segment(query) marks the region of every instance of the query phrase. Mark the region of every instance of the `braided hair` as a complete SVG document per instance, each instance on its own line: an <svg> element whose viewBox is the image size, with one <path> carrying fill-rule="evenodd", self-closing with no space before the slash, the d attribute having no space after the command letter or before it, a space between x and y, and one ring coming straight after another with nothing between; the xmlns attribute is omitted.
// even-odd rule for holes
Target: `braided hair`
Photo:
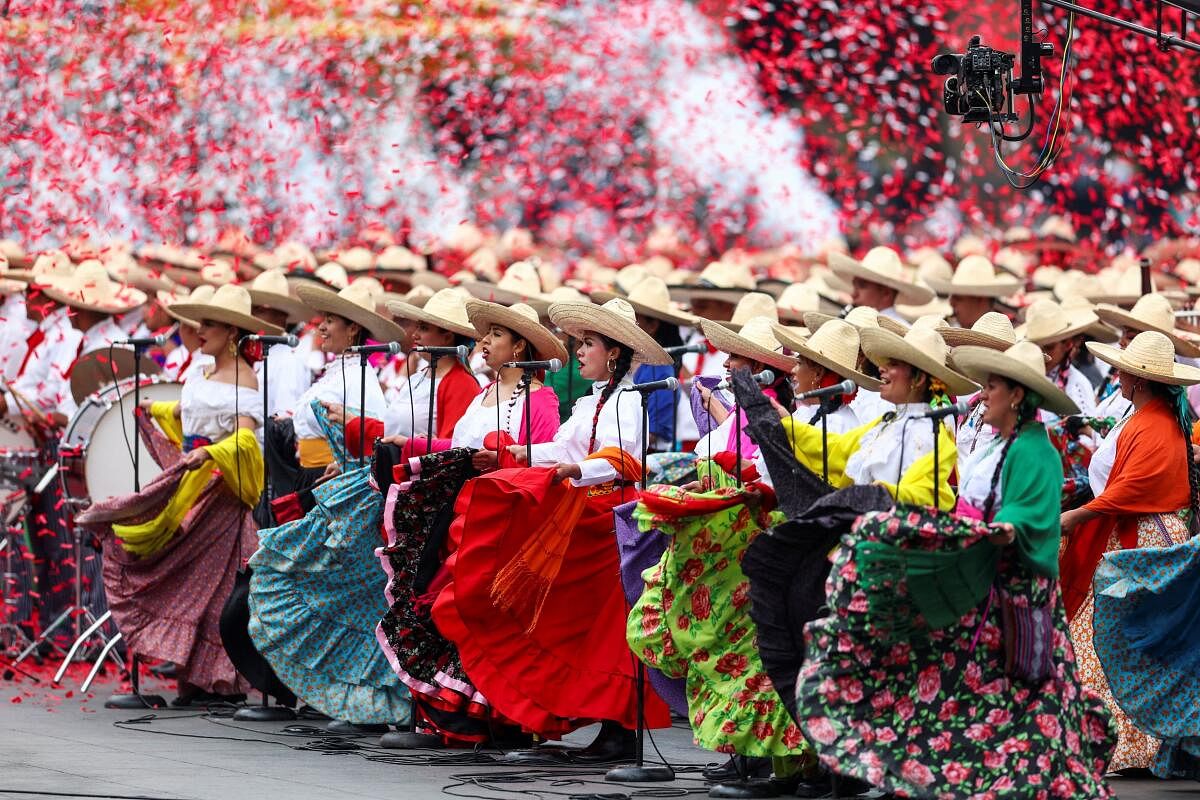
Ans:
<svg viewBox="0 0 1200 800"><path fill-rule="evenodd" d="M988 494L982 511L984 522L991 522L996 496L996 490L1009 449L1019 434L1023 427L1035 419L1041 400L1039 396L1026 388L1025 397L1019 406L1017 419L1002 449L991 478ZM1006 378L1001 378L1011 389L1015 389L1019 384Z"/></svg>
<svg viewBox="0 0 1200 800"><path fill-rule="evenodd" d="M795 395L790 373L784 373L777 376L769 388L773 389L776 393L776 401L790 413L795 410ZM772 370L773 373L777 371Z"/></svg>
<svg viewBox="0 0 1200 800"><path fill-rule="evenodd" d="M1196 417L1190 405L1185 389L1181 386L1170 385L1150 380L1147 384L1153 392L1165 400L1172 411L1183 435L1188 472L1189 492L1189 509L1191 516L1189 527L1195 531L1200 522L1197 517L1200 512L1200 466L1194 462L1194 449L1191 436Z"/></svg>
<svg viewBox="0 0 1200 800"><path fill-rule="evenodd" d="M594 449L599 417L601 411L620 383L632 368L633 350L626 345L600 334L597 334L607 348L619 348L619 352L614 365L614 370L607 384L601 392L593 419L588 451L590 452Z"/></svg>

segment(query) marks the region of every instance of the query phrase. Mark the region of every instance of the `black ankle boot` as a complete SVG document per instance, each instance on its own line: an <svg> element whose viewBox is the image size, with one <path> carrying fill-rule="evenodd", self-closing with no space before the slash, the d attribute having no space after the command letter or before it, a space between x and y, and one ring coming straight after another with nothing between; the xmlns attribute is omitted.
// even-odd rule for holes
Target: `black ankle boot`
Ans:
<svg viewBox="0 0 1200 800"><path fill-rule="evenodd" d="M605 721L602 725L601 731L593 742L581 750L571 752L571 760L583 763L598 763L627 761L636 758L636 732L624 728L615 722Z"/></svg>

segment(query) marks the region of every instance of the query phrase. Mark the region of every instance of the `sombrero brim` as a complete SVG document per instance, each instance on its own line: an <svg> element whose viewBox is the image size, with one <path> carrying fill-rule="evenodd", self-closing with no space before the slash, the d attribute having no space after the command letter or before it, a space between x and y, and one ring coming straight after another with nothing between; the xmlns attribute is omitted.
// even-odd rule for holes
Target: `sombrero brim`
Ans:
<svg viewBox="0 0 1200 800"><path fill-rule="evenodd" d="M1130 363L1123 359L1123 352L1120 348L1095 342L1087 342L1086 346L1094 356L1123 371L1156 382L1172 385L1192 385L1200 383L1200 369L1176 363L1172 364L1173 369L1170 375L1150 371L1141 366Z"/></svg>
<svg viewBox="0 0 1200 800"><path fill-rule="evenodd" d="M968 395L980 388L969 379L915 347L902 337L883 329L866 328L860 332L862 350L871 361L878 365L887 360L897 360L910 365L938 379L944 383L951 394L958 395Z"/></svg>
<svg viewBox="0 0 1200 800"><path fill-rule="evenodd" d="M668 323L680 326L695 327L698 323L698 318L685 312L659 308L631 300L628 296L613 291L598 291L591 293L592 300L598 304L602 304L612 299L618 298L626 300L634 308L636 313L651 317Z"/></svg>
<svg viewBox="0 0 1200 800"><path fill-rule="evenodd" d="M1067 416L1079 413L1078 406L1070 397L1043 374L1039 374L1028 366L1002 352L986 347L968 345L957 348L952 355L955 366L973 380L981 385L985 384L989 375L996 374L1012 380L1038 395L1042 400L1041 407L1060 416Z"/></svg>
<svg viewBox="0 0 1200 800"><path fill-rule="evenodd" d="M1018 292L1021 286L1020 281L998 281L994 283L986 284L969 285L955 284L951 281L944 281L933 279L927 279L926 282L931 289L939 295L948 297L954 295L972 297L979 297L999 299L1012 296Z"/></svg>
<svg viewBox="0 0 1200 800"><path fill-rule="evenodd" d="M1074 318L1068 320L1067 327L1055 332L1047 334L1035 339L1028 336L1028 324L1023 324L1016 329L1018 338L1027 338L1037 344L1052 344L1077 335L1085 333L1098 322L1098 319L1084 319Z"/></svg>
<svg viewBox="0 0 1200 800"><path fill-rule="evenodd" d="M903 304L898 304L895 309L910 324L923 317L933 315L944 318L953 315L953 309L946 300L936 299L929 303L919 306L911 306Z"/></svg>
<svg viewBox="0 0 1200 800"><path fill-rule="evenodd" d="M467 313L480 339L486 335L491 325L495 324L514 332L530 343L538 360L548 360L556 358L565 363L569 360L566 349L556 336L538 321L532 320L505 306L476 299L471 299L466 302Z"/></svg>
<svg viewBox="0 0 1200 800"><path fill-rule="evenodd" d="M698 299L714 300L720 302L725 302L736 305L744 295L755 290L738 288L726 288L676 285L668 287L670 297L673 301L686 303Z"/></svg>
<svg viewBox="0 0 1200 800"><path fill-rule="evenodd" d="M148 296L142 291L131 288L126 288L114 298L112 303L105 305L99 305L85 302L63 291L52 285L45 285L43 289L44 294L52 300L75 309L91 311L96 313L112 315L118 315L126 313L148 302Z"/></svg>
<svg viewBox="0 0 1200 800"><path fill-rule="evenodd" d="M474 339L478 336L476 329L468 324L464 325L430 313L424 308L405 302L387 302L387 310L397 317L408 320L419 321Z"/></svg>
<svg viewBox="0 0 1200 800"><path fill-rule="evenodd" d="M1105 304L1097 307L1095 312L1102 322L1120 328L1130 328L1140 331L1155 331L1166 335L1174 345L1178 355L1190 358L1200 357L1200 348L1180 336L1174 328L1166 329L1153 325L1135 317L1128 311L1119 307Z"/></svg>
<svg viewBox="0 0 1200 800"><path fill-rule="evenodd" d="M887 276L869 269L862 263L841 253L833 252L829 258L829 267L836 276L846 281L851 281L856 278L890 287L897 291L897 303L917 306L926 304L935 298L935 292L926 286L891 276Z"/></svg>
<svg viewBox="0 0 1200 800"><path fill-rule="evenodd" d="M475 299L502 305L512 305L518 303L525 303L533 306L535 302L540 302L544 305L549 305L541 293L525 294L502 288L496 284L480 281L469 281L460 285Z"/></svg>
<svg viewBox="0 0 1200 800"><path fill-rule="evenodd" d="M294 324L310 320L314 315L311 308L301 301L288 295L282 295L272 292L251 289L247 289L253 305L266 307L283 312L288 314L289 323Z"/></svg>
<svg viewBox="0 0 1200 800"><path fill-rule="evenodd" d="M372 311L361 307L341 297L333 290L319 286L304 284L295 287L300 300L311 310L316 313L328 313L343 317L360 325L368 331L373 339L380 342L404 342L406 337L403 330L399 325Z"/></svg>
<svg viewBox="0 0 1200 800"><path fill-rule="evenodd" d="M803 317L805 325L809 330L814 332L821 327L824 323L834 319L844 319L844 317L817 312L807 312ZM901 337L907 332L908 327L896 320L881 314L876 318L880 328L892 332ZM856 325L860 331L865 329Z"/></svg>
<svg viewBox="0 0 1200 800"><path fill-rule="evenodd" d="M166 309L173 318L198 324L204 319L233 326L254 333L263 333L278 335L284 333L283 329L252 316L243 314L225 307L203 303L174 303Z"/></svg>
<svg viewBox="0 0 1200 800"><path fill-rule="evenodd" d="M701 318L699 324L704 336L716 349L729 355L736 355L788 372L796 365L795 359L780 352L769 349L750 341L721 323Z"/></svg>
<svg viewBox="0 0 1200 800"><path fill-rule="evenodd" d="M785 325L777 324L773 326L776 339L797 355L806 359L817 363L843 377L854 381L858 386L871 391L877 391L882 386L882 382L865 374L852 367L840 363L811 348L805 340L795 335Z"/></svg>
<svg viewBox="0 0 1200 800"><path fill-rule="evenodd" d="M671 356L648 334L633 322L590 302L560 302L551 304L548 313L551 320L561 329L577 339L584 331L594 331L630 347L634 354L634 359L642 363L658 365L668 365L673 363Z"/></svg>
<svg viewBox="0 0 1200 800"><path fill-rule="evenodd" d="M1001 351L1006 350L1017 343L1015 336L1012 341L970 329L945 326L935 328L949 347L978 347Z"/></svg>

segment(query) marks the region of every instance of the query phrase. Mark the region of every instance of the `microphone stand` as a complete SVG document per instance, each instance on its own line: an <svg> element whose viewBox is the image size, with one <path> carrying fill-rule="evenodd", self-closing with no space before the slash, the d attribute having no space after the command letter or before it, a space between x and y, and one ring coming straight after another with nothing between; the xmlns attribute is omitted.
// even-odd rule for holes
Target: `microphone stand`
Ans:
<svg viewBox="0 0 1200 800"><path fill-rule="evenodd" d="M139 662L138 655L129 647L131 694L117 693L105 700L104 708L127 709L166 708L167 702L159 695L143 695L140 690ZM134 417L142 413L140 407L140 398L141 360L147 345L134 341L133 345L134 361ZM140 492L140 454L143 446L135 426L133 449L133 465L134 469L133 486L135 494ZM75 556L76 560L82 559L82 553L77 549Z"/></svg>
<svg viewBox="0 0 1200 800"><path fill-rule="evenodd" d="M676 776L672 768L667 764L647 766L644 762L645 728L645 701L646 683L645 664L635 655L636 671L637 725L635 764L616 767L606 772L605 780L609 782L630 783L674 781ZM640 456L643 485L645 487L649 440L649 411L648 407L650 392L640 392L642 416L642 439Z"/></svg>
<svg viewBox="0 0 1200 800"><path fill-rule="evenodd" d="M358 458L359 466L362 467L365 463L365 451L366 447L365 436L365 427L366 417L365 398L366 372L368 361L368 353L364 350L360 352L360 389L359 424L360 454Z"/></svg>
<svg viewBox="0 0 1200 800"><path fill-rule="evenodd" d="M285 706L270 706L266 691L260 691L261 704L257 706L247 706L236 711L233 715L233 720L256 722L291 721L296 719L295 711ZM269 418L269 349L275 345L268 345L262 349L262 381L264 449L267 445L266 428ZM269 459L263 458L264 473L264 492L267 501L266 506L268 517L272 522L274 519L270 504L272 498L269 468Z"/></svg>
<svg viewBox="0 0 1200 800"><path fill-rule="evenodd" d="M525 384L524 426L524 434L526 441L526 466L532 466L532 446L531 423L531 393L534 370L527 367L523 369L523 380ZM499 409L499 388L497 388L497 409Z"/></svg>
<svg viewBox="0 0 1200 800"><path fill-rule="evenodd" d="M428 406L427 429L427 437L426 441L427 445L426 455L432 454L432 445L434 425L435 402L436 394L436 372L440 357L435 356L431 358L430 373L430 384Z"/></svg>
<svg viewBox="0 0 1200 800"><path fill-rule="evenodd" d="M829 481L828 450L828 442L827 438L828 432L827 416L828 409L826 405L827 399L822 397L819 402L819 411L821 414L822 457L823 479L827 485Z"/></svg>
<svg viewBox="0 0 1200 800"><path fill-rule="evenodd" d="M933 433L933 476L934 480L933 487L933 500L934 514L935 516L940 512L939 483L940 478L939 471L939 420L936 418L931 418Z"/></svg>

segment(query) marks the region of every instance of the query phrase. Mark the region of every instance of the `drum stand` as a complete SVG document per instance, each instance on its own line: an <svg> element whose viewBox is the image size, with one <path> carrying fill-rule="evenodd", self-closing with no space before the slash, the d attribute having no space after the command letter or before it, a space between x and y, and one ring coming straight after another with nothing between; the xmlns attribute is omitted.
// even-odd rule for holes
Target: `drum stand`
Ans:
<svg viewBox="0 0 1200 800"><path fill-rule="evenodd" d="M168 704L160 695L143 695L140 690L139 660L130 647L130 669L131 694L118 693L111 696L105 701L105 708L128 709L163 708ZM134 404L135 426L133 447L134 493L140 492L140 454L142 447L136 426L137 416L140 412L141 381L141 362L143 354L148 345L133 339L134 359ZM106 656L120 638L119 632L106 646L101 656ZM95 667L88 679L88 684L96 671ZM97 630L102 622L94 625Z"/></svg>
<svg viewBox="0 0 1200 800"><path fill-rule="evenodd" d="M17 576L13 569L15 545L12 536L12 525L23 510L28 508L28 502L12 503L11 510L5 515L3 536L0 540L0 549L3 553L4 570L2 578L3 584L0 588L0 595L4 609L4 616L0 623L0 646L4 655L23 647L31 641L20 626L8 620L15 611L19 601L10 597L10 588L16 585ZM9 497L9 501L18 496L28 498L21 490Z"/></svg>

